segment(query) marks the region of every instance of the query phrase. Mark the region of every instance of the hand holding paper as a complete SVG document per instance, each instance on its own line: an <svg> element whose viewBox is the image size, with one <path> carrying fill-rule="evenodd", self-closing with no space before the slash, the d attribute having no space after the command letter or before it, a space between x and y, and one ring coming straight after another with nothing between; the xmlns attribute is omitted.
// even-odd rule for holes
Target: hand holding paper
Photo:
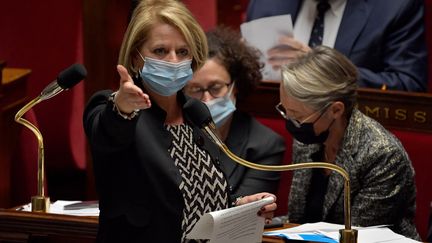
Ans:
<svg viewBox="0 0 432 243"><path fill-rule="evenodd" d="M296 59L298 56L310 51L312 49L303 43L289 36L281 36L277 45L273 47L266 52L268 57L267 62L272 66L273 70L280 70L282 65L289 63Z"/></svg>
<svg viewBox="0 0 432 243"><path fill-rule="evenodd" d="M274 199L273 203L271 203L264 205L258 213L258 215L266 219L265 221L267 225L268 224L271 223L273 216L274 218L274 213L277 208L276 200L276 196L272 194L265 192L261 192L263 193L258 193L251 195L245 196L236 202L236 206L240 206L241 205L258 201L266 197L273 197Z"/></svg>
<svg viewBox="0 0 432 243"><path fill-rule="evenodd" d="M281 80L281 75L280 70L275 70L271 64L267 61L270 57L268 51L273 48L278 47L282 47L280 44L281 38L290 37L292 36L293 29L292 24L291 15L281 15L279 16L274 16L270 17L262 18L245 23L240 26L242 35L249 44L255 47L261 51L263 55L262 60L265 64L264 68L262 72L263 76L263 80ZM284 45L282 46L286 48L288 46Z"/></svg>
<svg viewBox="0 0 432 243"><path fill-rule="evenodd" d="M190 233L186 237L190 239L210 239L210 243L223 243L227 242L236 243L248 243L261 242L264 225L264 218L257 215L257 213L263 206L274 202L274 197L267 197L257 201L218 211L208 213L202 216Z"/></svg>

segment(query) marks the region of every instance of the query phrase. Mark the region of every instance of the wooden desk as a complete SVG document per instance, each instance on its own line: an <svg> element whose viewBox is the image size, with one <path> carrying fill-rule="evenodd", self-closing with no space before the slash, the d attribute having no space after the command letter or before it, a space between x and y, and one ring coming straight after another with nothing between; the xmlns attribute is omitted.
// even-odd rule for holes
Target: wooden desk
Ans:
<svg viewBox="0 0 432 243"><path fill-rule="evenodd" d="M28 69L4 68L1 74L2 77L0 85L0 164L0 207L12 207L10 200L11 196L11 156L14 148L18 141L18 135L22 126L14 121L15 114L26 102L26 91L27 79L31 71Z"/></svg>
<svg viewBox="0 0 432 243"><path fill-rule="evenodd" d="M63 242L61 243L74 242L84 243L91 242L95 242L98 224L98 217L93 217L73 216L54 214L39 213L0 209L0 242Z"/></svg>
<svg viewBox="0 0 432 243"><path fill-rule="evenodd" d="M86 243L95 242L98 224L98 217L70 216L66 215L26 212L12 210L0 209L0 242L51 242L74 243L72 242ZM284 243L284 240L280 238L269 236L263 236L263 243ZM291 227L296 226L293 224L286 224L285 227Z"/></svg>

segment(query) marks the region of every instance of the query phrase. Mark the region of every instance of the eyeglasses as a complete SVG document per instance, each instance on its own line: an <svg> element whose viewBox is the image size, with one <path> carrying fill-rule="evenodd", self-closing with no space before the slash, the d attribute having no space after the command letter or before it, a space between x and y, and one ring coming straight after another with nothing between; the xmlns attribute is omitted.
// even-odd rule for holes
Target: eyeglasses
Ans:
<svg viewBox="0 0 432 243"><path fill-rule="evenodd" d="M275 107L276 109L284 119L289 120L294 124L294 126L298 128L304 123L313 117L316 113L320 113L319 117L318 117L311 123L315 123L325 112L324 110L330 106L332 104L330 103L329 103L318 110L314 112L301 121L299 121L296 119L290 117L286 114L286 110L285 109L280 102Z"/></svg>
<svg viewBox="0 0 432 243"><path fill-rule="evenodd" d="M218 98L224 96L227 92L229 87L233 82L229 83L225 83L217 82L218 83L214 83L210 84L207 88L205 88L198 86L186 86L185 89L186 94L194 98L201 99L203 96L205 92L209 92L210 95L214 98Z"/></svg>

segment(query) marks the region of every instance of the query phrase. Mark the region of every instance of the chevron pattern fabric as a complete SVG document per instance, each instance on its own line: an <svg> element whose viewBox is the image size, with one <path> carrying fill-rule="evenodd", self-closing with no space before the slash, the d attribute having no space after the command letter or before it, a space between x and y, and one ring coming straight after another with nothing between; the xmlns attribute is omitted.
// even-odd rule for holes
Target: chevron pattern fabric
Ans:
<svg viewBox="0 0 432 243"><path fill-rule="evenodd" d="M167 129L173 136L173 142L169 152L175 163L182 177L182 181L179 187L183 195L185 206L183 213L182 229L183 231L182 242L189 242L185 240L186 234L192 229L195 224L203 214L209 212L226 208L229 206L228 191L228 183L223 173L214 165L210 156L206 151L202 149L194 142L192 128L185 124L180 125L168 125Z"/></svg>

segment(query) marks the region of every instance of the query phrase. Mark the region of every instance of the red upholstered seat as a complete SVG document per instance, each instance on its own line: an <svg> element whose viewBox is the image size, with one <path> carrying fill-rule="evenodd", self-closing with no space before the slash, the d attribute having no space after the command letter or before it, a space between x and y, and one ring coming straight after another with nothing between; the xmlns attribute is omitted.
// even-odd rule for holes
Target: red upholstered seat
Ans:
<svg viewBox="0 0 432 243"><path fill-rule="evenodd" d="M423 240L426 237L427 231L429 212L430 211L429 206L432 199L431 172L432 174L432 134L395 130L391 130L402 143L406 150L413 164L416 174L417 199L416 202L416 226Z"/></svg>

